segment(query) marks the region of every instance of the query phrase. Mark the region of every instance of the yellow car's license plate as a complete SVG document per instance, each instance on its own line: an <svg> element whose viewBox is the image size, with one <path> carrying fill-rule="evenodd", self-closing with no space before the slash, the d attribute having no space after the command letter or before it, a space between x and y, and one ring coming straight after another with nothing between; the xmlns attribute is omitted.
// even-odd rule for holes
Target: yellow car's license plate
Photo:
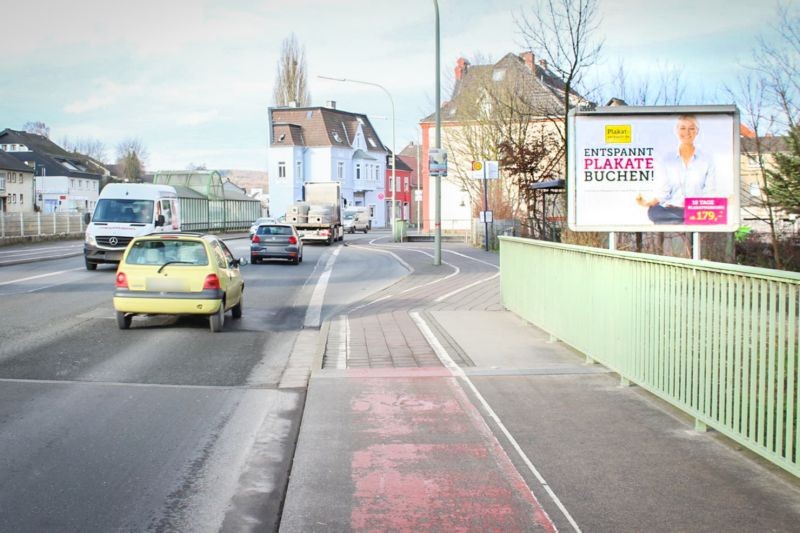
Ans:
<svg viewBox="0 0 800 533"><path fill-rule="evenodd" d="M188 291L188 283L184 280L165 277L151 277L147 279L146 286L146 290L150 291L169 292L184 292Z"/></svg>

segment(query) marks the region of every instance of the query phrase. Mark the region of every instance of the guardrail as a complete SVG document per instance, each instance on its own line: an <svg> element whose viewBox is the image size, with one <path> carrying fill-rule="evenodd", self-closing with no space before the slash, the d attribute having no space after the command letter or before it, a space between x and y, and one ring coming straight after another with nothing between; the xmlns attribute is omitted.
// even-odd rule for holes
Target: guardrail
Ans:
<svg viewBox="0 0 800 533"><path fill-rule="evenodd" d="M619 374L623 383L633 382L693 416L700 431L708 425L800 478L800 328L800 274L726 264L605 250L501 236L500 256L502 296L505 307Z"/></svg>
<svg viewBox="0 0 800 533"><path fill-rule="evenodd" d="M74 234L80 235L84 232L85 226L80 213L53 213L31 212L21 212L19 213L8 213L0 214L0 238L6 239L12 238Z"/></svg>

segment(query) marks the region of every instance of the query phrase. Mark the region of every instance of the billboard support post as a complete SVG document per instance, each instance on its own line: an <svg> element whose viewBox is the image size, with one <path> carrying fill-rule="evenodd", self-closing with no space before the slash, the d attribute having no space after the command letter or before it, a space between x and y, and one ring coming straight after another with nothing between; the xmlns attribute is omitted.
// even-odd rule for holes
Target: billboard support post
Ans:
<svg viewBox="0 0 800 533"><path fill-rule="evenodd" d="M698 232L694 232L692 238L692 256L693 260L700 260L702 256L701 250L701 246L700 233Z"/></svg>

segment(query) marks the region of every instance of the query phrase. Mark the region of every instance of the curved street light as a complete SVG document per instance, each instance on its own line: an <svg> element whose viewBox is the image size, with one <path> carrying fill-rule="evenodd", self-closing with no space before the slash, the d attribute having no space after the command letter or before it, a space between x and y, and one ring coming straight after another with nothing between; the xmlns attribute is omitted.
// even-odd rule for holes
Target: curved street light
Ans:
<svg viewBox="0 0 800 533"><path fill-rule="evenodd" d="M393 240L396 240L397 237L395 229L395 212L396 194L397 190L396 185L396 150L395 141L396 137L395 132L395 107L393 99L391 95L387 89L381 85L377 83L344 78L337 78L319 75L318 78L332 81L353 83L373 86L382 90L389 98L392 110L392 156L391 163L392 167L391 182L391 190L392 188L390 215L391 225Z"/></svg>

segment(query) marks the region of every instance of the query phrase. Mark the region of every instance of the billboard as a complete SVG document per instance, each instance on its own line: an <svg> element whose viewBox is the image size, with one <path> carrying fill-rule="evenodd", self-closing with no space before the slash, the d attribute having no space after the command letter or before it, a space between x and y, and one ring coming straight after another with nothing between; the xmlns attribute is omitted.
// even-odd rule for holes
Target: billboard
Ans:
<svg viewBox="0 0 800 533"><path fill-rule="evenodd" d="M446 149L431 148L429 151L429 175L433 177L438 176L446 177L448 168L448 155Z"/></svg>
<svg viewBox="0 0 800 533"><path fill-rule="evenodd" d="M573 231L650 231L732 232L739 228L739 115L735 106L632 107L620 106L600 108L590 111L572 110L569 117L568 178L568 224Z"/></svg>

